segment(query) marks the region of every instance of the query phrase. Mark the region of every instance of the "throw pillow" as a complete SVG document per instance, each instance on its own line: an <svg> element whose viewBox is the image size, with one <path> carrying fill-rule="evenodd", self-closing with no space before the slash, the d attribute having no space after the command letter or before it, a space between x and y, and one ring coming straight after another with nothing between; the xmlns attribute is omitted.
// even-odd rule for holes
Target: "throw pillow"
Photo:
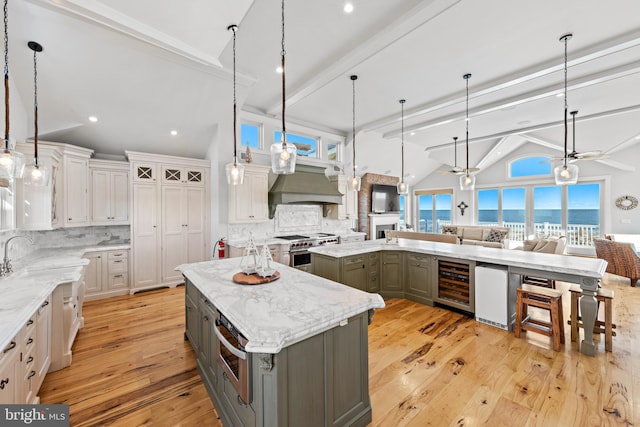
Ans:
<svg viewBox="0 0 640 427"><path fill-rule="evenodd" d="M485 239L485 241L490 242L502 242L503 240L506 236L508 232L508 231L497 230L495 229L491 229L489 233Z"/></svg>
<svg viewBox="0 0 640 427"><path fill-rule="evenodd" d="M471 240L482 241L483 229L482 227L463 227L463 239Z"/></svg>
<svg viewBox="0 0 640 427"><path fill-rule="evenodd" d="M457 232L457 227L455 226L442 226L441 230L442 234L456 234Z"/></svg>
<svg viewBox="0 0 640 427"><path fill-rule="evenodd" d="M527 251L533 251L533 250L538 243L539 242L538 239L533 239L535 240L526 240L524 241L522 250Z"/></svg>

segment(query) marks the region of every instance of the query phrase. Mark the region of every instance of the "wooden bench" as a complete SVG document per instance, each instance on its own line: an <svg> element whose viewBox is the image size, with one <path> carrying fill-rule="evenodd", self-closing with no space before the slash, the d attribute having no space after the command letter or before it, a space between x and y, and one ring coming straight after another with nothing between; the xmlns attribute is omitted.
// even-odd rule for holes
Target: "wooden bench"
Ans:
<svg viewBox="0 0 640 427"><path fill-rule="evenodd" d="M617 335L613 329L617 327L612 321L612 301L615 293L611 290L599 288L596 294L596 299L598 303L598 309L600 303L604 302L604 313L605 319L602 321L597 319L592 333L605 334L605 350L612 353L612 337ZM571 325L571 341L574 342L578 340L579 336L578 328L584 328L583 322L579 312L579 299L582 294L581 288L577 285L570 285L569 290L571 293L571 315L568 324Z"/></svg>

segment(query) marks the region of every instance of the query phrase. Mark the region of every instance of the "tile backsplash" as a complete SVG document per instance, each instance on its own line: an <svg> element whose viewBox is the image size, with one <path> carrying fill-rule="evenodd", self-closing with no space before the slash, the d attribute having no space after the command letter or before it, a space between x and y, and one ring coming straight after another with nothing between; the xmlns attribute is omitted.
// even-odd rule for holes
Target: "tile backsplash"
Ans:
<svg viewBox="0 0 640 427"><path fill-rule="evenodd" d="M322 217L322 205L304 205L292 204L290 205L278 205L276 209L274 219L262 223L246 224L229 224L227 240L231 241L246 240L251 232L255 238L260 239L281 235L327 232L343 234L347 232L352 225L351 220L338 220Z"/></svg>
<svg viewBox="0 0 640 427"><path fill-rule="evenodd" d="M24 235L32 238L33 244L27 239L18 238L11 241L10 246L10 253L13 260L19 259L40 248L56 248L82 246L91 246L105 240L122 240L130 238L130 226L93 226L87 227L67 228L43 231L9 231L0 233L0 251L4 257L4 243L11 237L17 235Z"/></svg>

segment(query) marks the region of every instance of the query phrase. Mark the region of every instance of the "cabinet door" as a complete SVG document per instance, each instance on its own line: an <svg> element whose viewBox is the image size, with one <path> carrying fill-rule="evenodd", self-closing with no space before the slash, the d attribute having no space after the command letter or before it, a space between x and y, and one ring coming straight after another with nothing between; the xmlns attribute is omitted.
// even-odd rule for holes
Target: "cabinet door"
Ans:
<svg viewBox="0 0 640 427"><path fill-rule="evenodd" d="M36 333L35 366L36 375L34 384L36 392L38 391L43 381L51 363L51 296L41 305L37 315Z"/></svg>
<svg viewBox="0 0 640 427"><path fill-rule="evenodd" d="M181 280L182 276L180 272L173 270L179 265L187 262L186 243L186 231L187 225L185 220L186 214L185 215L186 208L183 196L184 190L182 186L162 186L162 281L164 282Z"/></svg>
<svg viewBox="0 0 640 427"><path fill-rule="evenodd" d="M245 171L244 184L235 186L229 186L230 201L229 210L229 223L246 222L256 222L268 220L268 172L261 172Z"/></svg>
<svg viewBox="0 0 640 427"><path fill-rule="evenodd" d="M95 169L91 171L91 219L92 223L105 223L111 220L111 203L110 180L111 176L109 171Z"/></svg>
<svg viewBox="0 0 640 427"><path fill-rule="evenodd" d="M110 185L111 189L110 196L110 215L112 221L122 223L129 223L129 174L126 172L119 172L113 171L111 175Z"/></svg>
<svg viewBox="0 0 640 427"><path fill-rule="evenodd" d="M158 165L154 163L143 163L137 162L133 164L133 172L134 170L133 180L134 182L147 183L153 183L157 181L156 177Z"/></svg>
<svg viewBox="0 0 640 427"><path fill-rule="evenodd" d="M407 292L416 295L431 299L432 295L433 269L432 257L422 254L408 253L406 256L406 274Z"/></svg>
<svg viewBox="0 0 640 427"><path fill-rule="evenodd" d="M92 252L84 255L85 258L89 260L89 264L85 267L85 282L86 286L85 290L88 295L102 291L102 257L103 253L99 252Z"/></svg>
<svg viewBox="0 0 640 427"><path fill-rule="evenodd" d="M205 214L205 188L189 187L184 190L185 195L185 199L184 203L186 208L185 216L186 250L186 261L190 263L203 261L208 259L205 249L205 225L208 220Z"/></svg>
<svg viewBox="0 0 640 427"><path fill-rule="evenodd" d="M88 223L87 177L88 175L88 162L86 159L66 158L64 163L65 171L65 186L64 199L66 210L65 225L83 225Z"/></svg>
<svg viewBox="0 0 640 427"><path fill-rule="evenodd" d="M380 254L376 252L368 254L368 267L367 269L368 273L368 277L367 292L379 292L380 290L379 267L380 263L379 262Z"/></svg>
<svg viewBox="0 0 640 427"><path fill-rule="evenodd" d="M22 365L20 361L20 348L16 336L4 349L0 351L0 402L3 404L18 404L22 403L20 382L21 382Z"/></svg>
<svg viewBox="0 0 640 427"><path fill-rule="evenodd" d="M156 185L136 184L133 189L133 224L133 233L134 233L132 262L134 275L132 287L137 288L151 286L155 285L159 283L158 260L158 247L159 245L157 223L157 211L158 207L157 202L157 189Z"/></svg>
<svg viewBox="0 0 640 427"><path fill-rule="evenodd" d="M354 255L356 256L345 257L343 260L343 266L342 283L360 290L366 290L367 282L367 277L365 260L364 255Z"/></svg>
<svg viewBox="0 0 640 427"><path fill-rule="evenodd" d="M402 283L402 254L398 252L382 252L381 280L382 279L381 285L382 291L402 291L403 288Z"/></svg>

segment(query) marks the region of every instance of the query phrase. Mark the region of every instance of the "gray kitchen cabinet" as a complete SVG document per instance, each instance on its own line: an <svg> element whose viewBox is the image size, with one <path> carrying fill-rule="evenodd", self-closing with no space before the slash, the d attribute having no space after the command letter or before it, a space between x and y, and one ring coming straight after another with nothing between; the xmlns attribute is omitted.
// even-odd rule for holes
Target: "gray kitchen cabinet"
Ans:
<svg viewBox="0 0 640 427"><path fill-rule="evenodd" d="M367 282L366 255L361 255L349 256L343 258L342 272L341 283L363 291L367 291Z"/></svg>
<svg viewBox="0 0 640 427"><path fill-rule="evenodd" d="M323 255L313 253L311 254L313 274L331 280L339 282L340 280L339 276L341 275L341 262L339 258Z"/></svg>
<svg viewBox="0 0 640 427"><path fill-rule="evenodd" d="M381 254L382 263L381 268L381 291L385 292L385 296L403 298L404 296L403 287L403 253L398 251L382 251Z"/></svg>
<svg viewBox="0 0 640 427"><path fill-rule="evenodd" d="M373 253L367 253L367 269L368 281L366 290L369 292L376 292L376 293L380 291L380 277L379 273L380 267L380 252L375 252Z"/></svg>
<svg viewBox="0 0 640 427"><path fill-rule="evenodd" d="M186 327L185 334L198 356L197 365L205 386L223 425L236 426L303 426L307 427L342 426L367 426L371 421L371 409L368 386L368 336L369 312L364 312L348 319L346 323L284 348L277 354L248 353L250 375L251 401L247 403L241 401L237 392L218 365L219 342L213 330L217 315L214 302L207 301L189 280L185 278L186 286ZM199 311L199 321L194 323L193 311ZM193 297L200 303L194 305ZM200 341L191 337L199 336Z"/></svg>
<svg viewBox="0 0 640 427"><path fill-rule="evenodd" d="M412 297L413 300L432 305L433 303L433 287L435 280L435 270L436 258L431 255L410 252L405 254L405 292Z"/></svg>

